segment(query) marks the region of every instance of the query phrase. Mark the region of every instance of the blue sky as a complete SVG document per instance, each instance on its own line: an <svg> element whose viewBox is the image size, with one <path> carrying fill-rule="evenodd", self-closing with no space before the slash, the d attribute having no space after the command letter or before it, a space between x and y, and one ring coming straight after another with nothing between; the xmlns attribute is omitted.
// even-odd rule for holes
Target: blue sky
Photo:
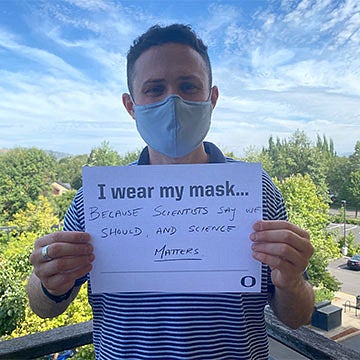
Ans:
<svg viewBox="0 0 360 360"><path fill-rule="evenodd" d="M251 146L260 149L266 145L270 136L287 138L297 129L305 131L309 138L315 142L317 134L333 139L337 153L347 155L353 152L356 141L360 141L360 2L356 0L255 0L212 1L182 0L177 1L57 0L0 0L0 148L25 147L35 146L39 148L75 154L88 153L105 140L121 154L143 147L143 143L136 131L134 122L123 109L121 94L126 91L125 59L129 46L135 38L156 23L165 25L177 22L190 24L208 46L212 61L214 82L220 89L220 99L213 115L212 128L207 139L216 143L225 151L232 151L240 157Z"/></svg>

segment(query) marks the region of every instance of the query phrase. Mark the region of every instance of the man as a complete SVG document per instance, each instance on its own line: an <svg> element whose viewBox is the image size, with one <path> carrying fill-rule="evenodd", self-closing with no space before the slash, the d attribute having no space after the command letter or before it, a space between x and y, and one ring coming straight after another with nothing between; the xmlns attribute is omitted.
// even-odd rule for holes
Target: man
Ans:
<svg viewBox="0 0 360 360"><path fill-rule="evenodd" d="M254 224L254 231L250 236L254 258L262 263L262 291L258 294L217 293L211 294L134 293L92 294L89 282L89 299L94 315L94 342L97 359L268 359L268 344L263 311L268 302L277 316L286 324L294 328L307 323L311 317L314 299L312 287L304 278L304 272L313 251L307 232L288 222L281 195L267 174L263 173L263 220ZM203 141L209 129L211 113L216 105L219 94L218 88L212 85L211 67L206 47L188 26L175 24L164 28L157 26L151 28L135 41L128 54L127 71L129 94L123 94L123 104L135 122L140 134L148 146L144 149L136 165L155 164L192 164L214 162L235 162L225 157L215 145ZM28 295L32 309L41 317L53 317L63 312L76 296L82 283L86 281L94 256L88 233L84 233L83 193L80 189L65 217L64 231L50 234L37 240L31 259L34 269L28 284Z"/></svg>

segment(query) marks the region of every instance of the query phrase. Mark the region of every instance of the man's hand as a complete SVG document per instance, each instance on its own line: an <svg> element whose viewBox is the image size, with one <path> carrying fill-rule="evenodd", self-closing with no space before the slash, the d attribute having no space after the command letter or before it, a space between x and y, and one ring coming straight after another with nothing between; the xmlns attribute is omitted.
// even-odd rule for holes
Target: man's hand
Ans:
<svg viewBox="0 0 360 360"><path fill-rule="evenodd" d="M34 273L43 285L52 295L59 296L69 291L74 285L75 281L88 273L91 269L94 258L93 247L89 242L90 238L89 234L82 232L56 232L40 238L35 242L35 247L29 259L34 267ZM46 245L48 249L43 249Z"/></svg>
<svg viewBox="0 0 360 360"><path fill-rule="evenodd" d="M271 270L271 275L272 281L275 287L275 293L269 297L269 302L271 307L279 319L287 325L293 328L296 328L309 322L313 311L314 301L314 293L311 285L304 279L303 274L314 251L313 247L310 242L309 235L306 231L288 221L260 221L255 223L253 227L255 231L249 236L253 242L252 249L254 258L269 266Z"/></svg>
<svg viewBox="0 0 360 360"><path fill-rule="evenodd" d="M303 273L307 266L314 250L311 244L309 235L306 231L291 223L286 221L260 221L255 223L253 227L255 231L251 234L250 238L253 242L252 249L254 258L269 266L272 271L272 281L276 288L283 289L290 288L297 285L303 276Z"/></svg>

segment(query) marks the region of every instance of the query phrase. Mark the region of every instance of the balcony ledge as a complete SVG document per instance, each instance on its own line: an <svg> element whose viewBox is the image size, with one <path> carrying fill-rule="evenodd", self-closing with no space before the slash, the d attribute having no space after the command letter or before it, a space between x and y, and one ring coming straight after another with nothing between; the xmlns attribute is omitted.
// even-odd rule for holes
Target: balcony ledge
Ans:
<svg viewBox="0 0 360 360"><path fill-rule="evenodd" d="M0 342L0 359L8 360L17 359L32 359L46 355L78 347L92 343L92 321L80 323L54 329ZM360 353L344 346L312 330L308 327L304 326L296 330L289 329L277 319L270 309L265 309L265 317L269 336L289 348L310 359L335 360L349 360L360 359Z"/></svg>

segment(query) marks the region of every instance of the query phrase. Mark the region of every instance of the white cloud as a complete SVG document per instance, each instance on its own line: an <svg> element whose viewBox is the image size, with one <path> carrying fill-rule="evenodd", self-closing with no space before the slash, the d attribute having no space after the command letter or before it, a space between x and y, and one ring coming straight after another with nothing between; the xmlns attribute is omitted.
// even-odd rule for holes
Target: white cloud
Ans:
<svg viewBox="0 0 360 360"><path fill-rule="evenodd" d="M8 32L6 32L0 29L0 45L9 52L15 57L25 58L27 61L39 64L41 66L47 70L50 70L59 74L59 72L67 76L80 79L80 78L84 78L82 72L68 64L61 58L47 51L38 48L32 47L27 46L15 41L15 36L8 36Z"/></svg>
<svg viewBox="0 0 360 360"><path fill-rule="evenodd" d="M110 9L110 5L108 1L98 0L66 0L66 2L86 10L103 10L105 11Z"/></svg>
<svg viewBox="0 0 360 360"><path fill-rule="evenodd" d="M230 151L240 153L250 145L265 146L270 135L286 137L298 128L305 131L311 138L324 133L333 139L338 152L351 152L360 135L360 38L360 3L356 0L347 0L335 6L335 1L325 0L319 2L307 1L294 2L282 1L282 12L274 11L276 2L248 13L241 3L208 3L202 7L203 19L192 24L208 45L213 59L214 80L220 89L220 100L214 114L213 125L209 137ZM134 123L122 107L121 94L126 88L125 69L125 55L133 39L155 22L169 23L175 20L190 23L191 14L182 15L170 12L160 4L158 12L147 12L146 4L95 0L70 0L61 2L44 2L41 8L34 3L34 13L27 15L35 36L40 37L41 43L27 42L26 37L0 29L0 50L26 66L0 71L0 127L2 135L0 146L31 145L78 153L88 152L95 145L106 139L121 152L137 149L144 144L137 134ZM76 9L76 17L70 9Z"/></svg>

